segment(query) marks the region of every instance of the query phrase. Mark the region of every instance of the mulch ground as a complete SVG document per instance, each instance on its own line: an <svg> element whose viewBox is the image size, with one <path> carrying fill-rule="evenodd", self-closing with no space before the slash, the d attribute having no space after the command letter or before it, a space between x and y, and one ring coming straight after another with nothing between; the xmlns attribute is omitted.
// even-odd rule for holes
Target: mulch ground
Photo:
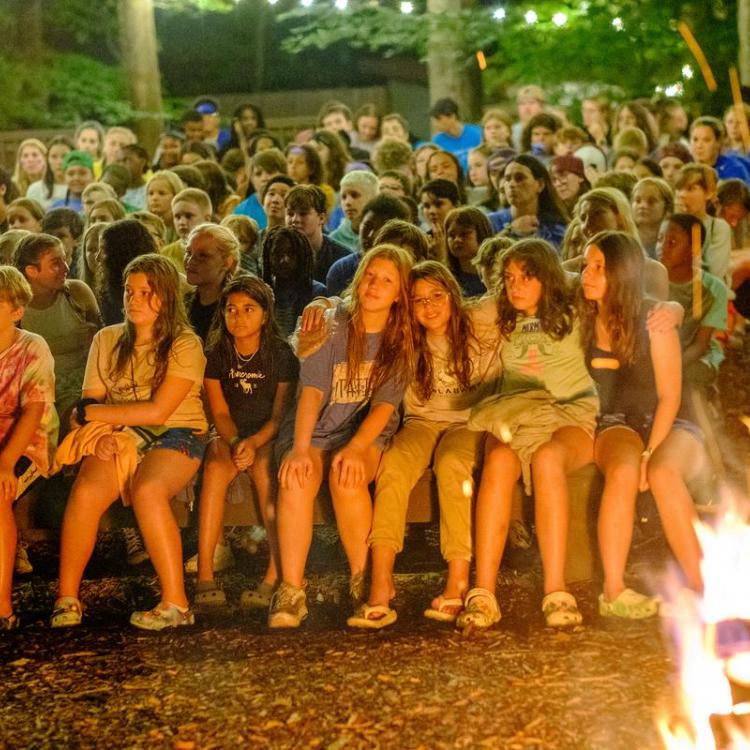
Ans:
<svg viewBox="0 0 750 750"><path fill-rule="evenodd" d="M139 632L126 624L131 610L153 606L158 594L149 564L122 573L123 543L115 533L102 535L81 593L88 609L82 628L53 632L46 623L54 597L57 551L54 542L34 543L29 549L36 573L18 579L15 594L25 627L0 636L0 748L169 748L180 750L223 748L375 748L392 749L493 748L513 750L642 750L661 747L654 725L659 710L673 702L674 667L660 621L621 623L600 618L595 611L597 583L574 586L586 622L572 633L546 630L538 608L541 599L539 562L534 552L512 553L505 562L498 591L504 617L497 627L465 637L451 627L423 619L421 612L442 583L436 528L412 530L397 569L399 619L392 628L378 632L352 632L346 628L345 565L341 549L330 531L316 532L308 593L310 616L299 632L269 632L262 615L247 615L233 608L200 617L195 627L157 634ZM750 402L750 354L747 349L733 352L722 374L726 440L720 447L733 475L742 478L750 441L738 418ZM649 530L639 532L629 568L634 581L652 580L667 559L661 541ZM236 602L242 589L258 582L263 556L239 553L237 567L221 578L230 602Z"/></svg>

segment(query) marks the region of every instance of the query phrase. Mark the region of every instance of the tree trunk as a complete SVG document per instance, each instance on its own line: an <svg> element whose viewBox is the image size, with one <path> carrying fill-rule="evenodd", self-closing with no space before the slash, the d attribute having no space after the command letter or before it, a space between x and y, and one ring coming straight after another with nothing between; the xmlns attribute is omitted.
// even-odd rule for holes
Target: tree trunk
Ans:
<svg viewBox="0 0 750 750"><path fill-rule="evenodd" d="M737 21L739 42L738 59L738 69L742 85L746 87L750 87L750 0L737 0Z"/></svg>
<svg viewBox="0 0 750 750"><path fill-rule="evenodd" d="M42 56L44 47L43 38L42 11L41 0L16 0L12 3L13 9L13 16L15 23L14 38L9 41L16 54L26 60L38 61Z"/></svg>
<svg viewBox="0 0 750 750"><path fill-rule="evenodd" d="M467 55L460 27L446 24L446 16L456 16L456 24L461 24L458 15L462 9L462 0L428 0L427 6L430 17L430 35L427 62L430 97L431 103L442 97L451 97L459 104L461 119L472 120L478 116L480 107L480 98L477 85L478 77L473 55Z"/></svg>
<svg viewBox="0 0 750 750"><path fill-rule="evenodd" d="M151 152L156 148L163 125L162 116L162 103L153 0L119 0L120 41L122 54L122 63L128 78L131 104L136 114L135 128L141 145Z"/></svg>

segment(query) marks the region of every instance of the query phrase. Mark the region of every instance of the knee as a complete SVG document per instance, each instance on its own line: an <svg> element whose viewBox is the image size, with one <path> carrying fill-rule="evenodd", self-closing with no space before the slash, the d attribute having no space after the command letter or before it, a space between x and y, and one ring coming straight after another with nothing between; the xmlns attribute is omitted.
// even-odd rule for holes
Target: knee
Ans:
<svg viewBox="0 0 750 750"><path fill-rule="evenodd" d="M166 502L170 499L166 489L161 482L152 480L143 480L135 483L131 495L131 501L135 509L152 506L160 502Z"/></svg>
<svg viewBox="0 0 750 750"><path fill-rule="evenodd" d="M675 482L680 481L680 473L676 466L667 461L663 461L653 457L649 462L647 473L649 483L652 487L657 488L668 486L672 486Z"/></svg>
<svg viewBox="0 0 750 750"><path fill-rule="evenodd" d="M331 470L328 476L328 481L329 489L333 498L338 501L342 501L359 496L364 491L368 490L369 483L366 481L346 485L341 482L337 471Z"/></svg>
<svg viewBox="0 0 750 750"><path fill-rule="evenodd" d="M551 441L539 447L534 453L531 459L531 466L534 473L558 472L564 469L564 463L565 457L562 448Z"/></svg>
<svg viewBox="0 0 750 750"><path fill-rule="evenodd" d="M623 462L614 462L606 467L603 472L605 479L605 483L618 487L637 487L639 481L640 467L638 462L621 461Z"/></svg>

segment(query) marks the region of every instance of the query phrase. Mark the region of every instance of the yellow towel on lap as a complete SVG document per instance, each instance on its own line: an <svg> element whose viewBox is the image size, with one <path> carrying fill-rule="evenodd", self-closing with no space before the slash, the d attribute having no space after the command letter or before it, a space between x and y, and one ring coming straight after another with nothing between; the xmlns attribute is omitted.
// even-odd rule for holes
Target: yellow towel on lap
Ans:
<svg viewBox="0 0 750 750"><path fill-rule="evenodd" d="M112 434L118 444L113 458L120 495L124 505L130 505L131 489L131 483L136 471L139 461L135 433L115 430L112 425L99 422L90 422L85 425L76 428L69 432L56 450L54 472L59 471L64 465L73 465L79 463L84 457L94 455L96 444L101 437Z"/></svg>

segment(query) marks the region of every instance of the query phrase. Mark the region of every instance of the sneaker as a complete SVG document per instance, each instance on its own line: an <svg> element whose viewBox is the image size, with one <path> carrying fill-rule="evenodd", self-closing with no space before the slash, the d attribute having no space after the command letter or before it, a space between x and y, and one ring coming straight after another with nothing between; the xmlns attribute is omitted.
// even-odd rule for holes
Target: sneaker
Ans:
<svg viewBox="0 0 750 750"><path fill-rule="evenodd" d="M194 614L190 608L182 609L174 605L166 603L161 603L156 607L149 611L139 611L133 612L130 618L130 623L136 627L144 630L155 631L160 631L164 629L169 628L189 625L193 625L195 621Z"/></svg>
<svg viewBox="0 0 750 750"><path fill-rule="evenodd" d="M221 572L234 566L235 562L231 547L227 544L218 543L215 548L213 559L213 572ZM198 557L197 553L185 562L184 568L186 573L193 574L197 574L198 568Z"/></svg>
<svg viewBox="0 0 750 750"><path fill-rule="evenodd" d="M83 608L80 600L74 597L67 596L58 598L55 603L50 622L52 628L72 627L80 625L82 620Z"/></svg>
<svg viewBox="0 0 750 750"><path fill-rule="evenodd" d="M0 617L0 631L5 631L14 630L20 627L20 619L15 614L11 613L8 617Z"/></svg>
<svg viewBox="0 0 750 750"><path fill-rule="evenodd" d="M136 566L144 562L149 559L149 555L145 548L141 535L138 529L134 528L126 528L122 530L126 546L127 564L131 566Z"/></svg>
<svg viewBox="0 0 750 750"><path fill-rule="evenodd" d="M17 544L14 565L14 572L17 574L28 574L32 573L34 569L28 557L27 550L27 546L25 542L19 540Z"/></svg>
<svg viewBox="0 0 750 750"><path fill-rule="evenodd" d="M306 595L303 588L299 588L284 582L279 587L273 596L271 602L268 620L268 627L273 628L297 628L309 613L306 604Z"/></svg>

